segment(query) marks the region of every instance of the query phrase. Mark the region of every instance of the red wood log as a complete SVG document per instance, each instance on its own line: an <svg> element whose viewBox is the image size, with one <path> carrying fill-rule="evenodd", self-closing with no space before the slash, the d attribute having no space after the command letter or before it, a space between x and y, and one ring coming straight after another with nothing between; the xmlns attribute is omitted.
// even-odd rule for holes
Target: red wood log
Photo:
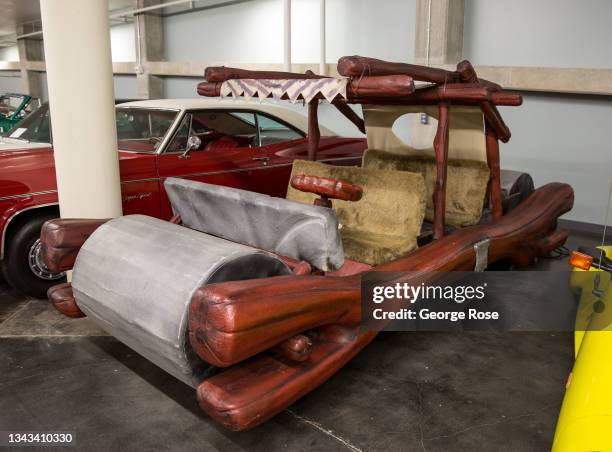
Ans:
<svg viewBox="0 0 612 452"><path fill-rule="evenodd" d="M496 106L488 102L482 102L481 107L483 114L486 120L489 124L491 128L495 133L498 139L505 143L508 142L511 136L511 133L508 127L505 123L500 114Z"/></svg>
<svg viewBox="0 0 612 452"><path fill-rule="evenodd" d="M327 198L344 200L345 201L357 201L361 199L364 190L358 185L345 181L336 179L310 175L298 174L293 177L290 182L291 186L298 190L323 196Z"/></svg>
<svg viewBox="0 0 612 452"><path fill-rule="evenodd" d="M403 75L393 75L395 76L373 77L364 77L358 80L350 81L347 87L347 100L361 98L366 99L370 98L381 99L400 97L400 98L408 96L414 92L414 83L411 77ZM221 93L221 82L212 82L206 81L198 84L197 90L198 94L208 97L219 97ZM322 99L323 95L318 95L314 99ZM288 99L288 95L284 95L282 99Z"/></svg>
<svg viewBox="0 0 612 452"><path fill-rule="evenodd" d="M312 350L313 341L305 335L299 334L284 341L272 348L272 350L293 361L300 362L304 361L308 359Z"/></svg>
<svg viewBox="0 0 612 452"><path fill-rule="evenodd" d="M522 104L522 98L520 94L508 91L493 91L488 87L482 83L470 84L464 84L456 83L442 86L434 86L416 90L406 101L412 104L435 104L445 101L451 101L456 104L470 103L473 104L484 102L489 102L495 105L508 106L518 106Z"/></svg>
<svg viewBox="0 0 612 452"><path fill-rule="evenodd" d="M49 270L53 272L59 272L69 270L73 268L76 257L80 249L84 243L97 228L109 220L107 219L100 220L80 219L54 219L45 222L41 230L41 247L42 259Z"/></svg>
<svg viewBox="0 0 612 452"><path fill-rule="evenodd" d="M308 105L308 137L307 135L308 143L308 159L314 162L317 158L317 154L320 142L320 131L318 121L318 105L319 101L315 99L310 101Z"/></svg>
<svg viewBox="0 0 612 452"><path fill-rule="evenodd" d="M197 389L197 398L200 406L207 414L230 430L241 431L252 428L266 421L306 394L326 381L360 351L376 336L375 332L359 333L357 328L345 328L342 337L352 339L345 341L340 340L334 341L327 338L315 339L309 359L300 363L292 362L267 354L262 354L255 358L242 363L203 381Z"/></svg>
<svg viewBox="0 0 612 452"><path fill-rule="evenodd" d="M444 102L439 105L439 114L437 130L433 145L434 145L436 164L436 182L433 195L434 211L434 231L433 236L435 240L442 238L444 233L446 202L446 189L449 136L449 105Z"/></svg>
<svg viewBox="0 0 612 452"><path fill-rule="evenodd" d="M481 83L490 88L496 90L500 90L503 88L501 86L493 82L487 81L489 80L479 79L474 68L468 60L463 60L457 64L456 70L459 75L462 82L467 83Z"/></svg>
<svg viewBox="0 0 612 452"><path fill-rule="evenodd" d="M453 72L442 69L410 64L389 62L377 59L358 56L346 56L339 59L338 64L338 70L339 74L349 77L376 76L380 76L401 74L410 76L415 80L441 84L448 83L456 83L461 81L460 76L457 72Z"/></svg>
<svg viewBox="0 0 612 452"><path fill-rule="evenodd" d="M268 278L233 283L207 285L197 290L192 297L189 313L189 339L196 353L207 362L218 367L228 367L307 330L326 324L354 324L359 322L359 312L351 309L359 292L359 276L336 278L317 276L290 276L274 277L272 286ZM324 289L321 296L311 297L314 288ZM291 291L284 290L288 285L292 287ZM236 315L229 314L234 310Z"/></svg>
<svg viewBox="0 0 612 452"><path fill-rule="evenodd" d="M343 101L334 100L332 103L336 108L364 134L366 133L365 124L363 119L357 115L358 114Z"/></svg>
<svg viewBox="0 0 612 452"><path fill-rule="evenodd" d="M76 303L72 288L70 283L64 283L53 286L48 290L47 295L49 300L58 311L67 316L73 318L81 318L86 316L80 309Z"/></svg>
<svg viewBox="0 0 612 452"><path fill-rule="evenodd" d="M388 76L370 76L351 80L347 87L347 98L374 97L380 98L409 96L415 91L414 82L412 78L406 75L392 75Z"/></svg>
<svg viewBox="0 0 612 452"><path fill-rule="evenodd" d="M449 84L444 87L436 86L414 90L407 85L403 87L404 93L389 88L384 95L373 89L364 90L368 85L372 85L374 81L370 82L361 80L359 87L356 81L348 85L347 92L347 100L336 99L336 103L340 105L345 102L365 104L400 105L436 105L442 101L451 101L457 105L475 105L480 106L481 102L488 101L493 105L506 106L521 106L523 97L518 93L507 91L493 91L481 83L476 85L462 84ZM203 96L210 97L219 97L221 92L221 83L216 83L203 82L198 85L198 93ZM321 100L325 98L318 94L315 98ZM285 94L282 99L289 99Z"/></svg>
<svg viewBox="0 0 612 452"><path fill-rule="evenodd" d="M488 183L489 191L490 203L493 221L497 221L501 219L503 214L502 203L501 182L499 145L496 133L491 127L487 120L485 123L486 139L486 148L487 162L490 172L489 185Z"/></svg>
<svg viewBox="0 0 612 452"><path fill-rule="evenodd" d="M333 324L356 325L360 319L360 276L336 277L308 275L304 276L287 276L213 284L198 289L192 298L189 315L189 339L196 353L204 360L218 367L227 367L265 350L295 335L323 325ZM558 242L543 245L542 239L552 234L558 217L571 209L573 202L573 189L567 184L552 183L538 189L528 197L510 214L496 222L457 230L447 237L434 241L399 259L377 267L378 271L423 273L437 271L472 270L475 264L474 243L486 239L490 239L488 259L490 263L503 258L514 258L517 249L524 247L533 255L550 251ZM408 274L406 278L418 278L416 274Z"/></svg>
<svg viewBox="0 0 612 452"><path fill-rule="evenodd" d="M209 82L223 82L232 79L268 79L272 80L293 79L315 79L326 78L326 77L314 74L311 70L303 74L299 73L274 71L255 71L229 67L222 66L218 67L206 67L204 75L204 79Z"/></svg>

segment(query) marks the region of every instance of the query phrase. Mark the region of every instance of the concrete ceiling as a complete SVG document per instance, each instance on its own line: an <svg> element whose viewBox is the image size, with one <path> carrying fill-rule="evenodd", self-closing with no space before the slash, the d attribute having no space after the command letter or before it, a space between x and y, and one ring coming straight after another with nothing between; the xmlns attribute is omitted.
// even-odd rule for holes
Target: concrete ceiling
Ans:
<svg viewBox="0 0 612 452"><path fill-rule="evenodd" d="M6 35L15 35L18 25L32 23L39 27L40 17L40 7L39 0L0 0L0 37ZM109 11L121 10L135 7L136 0L108 0L109 7Z"/></svg>
<svg viewBox="0 0 612 452"><path fill-rule="evenodd" d="M36 32L41 31L39 0L0 0L0 47L16 45L16 34ZM175 3L170 6L150 11L151 14L159 14L163 16L167 16L205 10L240 3L248 2L253 0L186 0L177 4ZM133 16L129 14L117 17L117 13L128 13L137 8L138 0L107 0L109 13L111 14L111 25L133 20ZM144 0L139 4L151 5L168 3L170 0ZM35 35L31 39L43 38Z"/></svg>

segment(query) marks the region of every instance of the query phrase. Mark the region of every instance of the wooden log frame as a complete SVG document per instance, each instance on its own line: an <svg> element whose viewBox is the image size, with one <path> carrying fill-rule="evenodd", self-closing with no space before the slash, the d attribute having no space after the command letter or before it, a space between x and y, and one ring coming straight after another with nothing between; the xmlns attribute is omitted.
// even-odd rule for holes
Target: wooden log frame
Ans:
<svg viewBox="0 0 612 452"><path fill-rule="evenodd" d="M441 239L444 235L445 216L446 206L446 193L447 173L449 138L449 105L446 101L439 104L439 114L437 131L434 140L434 146L436 166L436 180L433 197L434 205L434 222L433 226L434 230L433 235L434 240Z"/></svg>
<svg viewBox="0 0 612 452"><path fill-rule="evenodd" d="M489 205L491 210L493 221L499 221L503 216L501 187L500 160L498 137L489 122L485 121L485 128L486 153L490 176L488 186Z"/></svg>
<svg viewBox="0 0 612 452"><path fill-rule="evenodd" d="M203 381L197 389L197 399L202 409L226 427L235 430L244 430L262 423L328 379L376 336L377 331L363 331L358 327L361 316L361 270L343 276L322 275L299 269L301 263L296 263L294 275L205 285L193 293L188 316L188 336L193 349L202 360L224 369ZM430 87L408 94L378 98L375 90L354 88L349 102L378 100L388 104L416 104L439 105L438 127L434 143L437 173L434 194L434 232L436 240L403 257L377 267L376 271L403 272L399 282L414 284L427 281L427 273L473 269L476 261L475 243L488 240L488 262L508 258L519 265L526 265L536 256L543 255L565 242L569 231L556 227L558 217L572 208L574 191L566 184L552 183L536 190L507 216L502 216L499 168L499 141L511 138L496 105L520 105L520 95L504 91L489 82L479 80L469 63L460 63L456 71L449 74L419 67L418 77L444 78L444 85ZM476 105L481 107L485 121L487 160L490 172L489 193L494 222L456 230L451 237L443 238L450 109L453 105ZM56 220L43 227L43 255L59 268L66 268L72 264L81 244L99 225L70 220ZM57 309L72 317L83 317L68 283L50 291L49 297ZM309 156L316 152L319 138L317 98L309 103ZM218 92L224 74L245 75L244 71L227 69L206 72L212 79L200 85L203 93ZM392 89L380 82L380 69L371 61L367 62L374 67L370 87L380 85L389 91L407 89L406 79L394 79ZM411 78L416 74L414 65L406 65L398 76ZM384 70L396 70L395 63L387 63ZM290 77L289 73L274 73L281 78ZM319 77L312 74L300 74L300 78ZM338 191L342 186L325 187Z"/></svg>
<svg viewBox="0 0 612 452"><path fill-rule="evenodd" d="M478 106L482 111L486 125L487 161L490 172L488 191L493 221L498 221L502 217L499 166L499 141L508 142L511 134L496 106L520 106L523 99L519 93L503 90L498 84L479 78L470 62L465 60L458 63L455 71L402 63L394 63L366 57L352 56L339 58L338 71L342 76L350 78L346 99L336 99L331 103L365 134L365 124L347 104L418 105L439 105L440 117L434 144L437 176L434 194L434 238L439 239L444 235L444 223L449 132L449 108L453 105ZM210 67L205 70L205 82L198 84L198 94L214 97L220 96L221 84L227 80L240 78L277 80L282 79L316 79L325 78L309 71L305 74L268 71L252 71L222 67ZM308 159L315 160L320 138L316 103L324 96L319 95L308 104ZM414 89L413 80L434 84L418 89Z"/></svg>
<svg viewBox="0 0 612 452"><path fill-rule="evenodd" d="M320 132L318 118L318 108L319 100L314 99L309 102L308 107L308 134L307 138L308 142L308 159L313 161L316 160L317 153L319 148L320 140Z"/></svg>

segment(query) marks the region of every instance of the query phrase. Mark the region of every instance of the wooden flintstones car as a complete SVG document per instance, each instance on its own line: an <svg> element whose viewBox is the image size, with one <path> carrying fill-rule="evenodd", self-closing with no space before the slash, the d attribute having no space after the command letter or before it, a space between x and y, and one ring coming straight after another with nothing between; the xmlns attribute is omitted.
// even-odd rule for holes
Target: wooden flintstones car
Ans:
<svg viewBox="0 0 612 452"><path fill-rule="evenodd" d="M360 275L370 270L406 272L408 280L437 271L484 269L490 263L506 258L521 266L563 244L569 232L556 226L558 217L573 207L573 190L568 184L550 183L518 198L507 197L500 181L498 141L507 142L511 135L496 106L520 106L521 96L478 78L469 62L462 62L453 71L347 56L338 62L339 78L323 78L310 73L253 72L222 67L208 68L197 92L207 96L273 97L309 103L309 161L295 161L286 199L183 179L166 179L165 187L176 214L170 222L138 215L106 220L59 219L46 222L41 235L46 265L54 271L74 269L72 283L49 289L49 298L58 310L71 317L88 316L123 342L195 389L202 410L231 430L245 430L262 423L326 381L378 334L360 329ZM332 166L313 161L319 145L317 107L325 97L368 135L368 147L361 167ZM397 117L421 111L438 120L432 146L408 147L391 132ZM350 103L363 104L365 123L347 107ZM426 83L415 89L414 80Z"/></svg>

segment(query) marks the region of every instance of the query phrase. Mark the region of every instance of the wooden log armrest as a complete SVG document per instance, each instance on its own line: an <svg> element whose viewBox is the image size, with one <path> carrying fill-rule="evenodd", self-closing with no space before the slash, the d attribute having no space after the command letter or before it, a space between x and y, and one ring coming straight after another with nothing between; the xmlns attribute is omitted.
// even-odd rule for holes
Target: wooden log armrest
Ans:
<svg viewBox="0 0 612 452"><path fill-rule="evenodd" d="M291 182L291 186L296 189L305 192L320 195L320 198L315 200L314 204L317 205L331 208L331 204L330 199L337 199L347 201L357 201L361 199L363 194L363 189L358 185L337 179L303 174L299 174L292 177Z"/></svg>

